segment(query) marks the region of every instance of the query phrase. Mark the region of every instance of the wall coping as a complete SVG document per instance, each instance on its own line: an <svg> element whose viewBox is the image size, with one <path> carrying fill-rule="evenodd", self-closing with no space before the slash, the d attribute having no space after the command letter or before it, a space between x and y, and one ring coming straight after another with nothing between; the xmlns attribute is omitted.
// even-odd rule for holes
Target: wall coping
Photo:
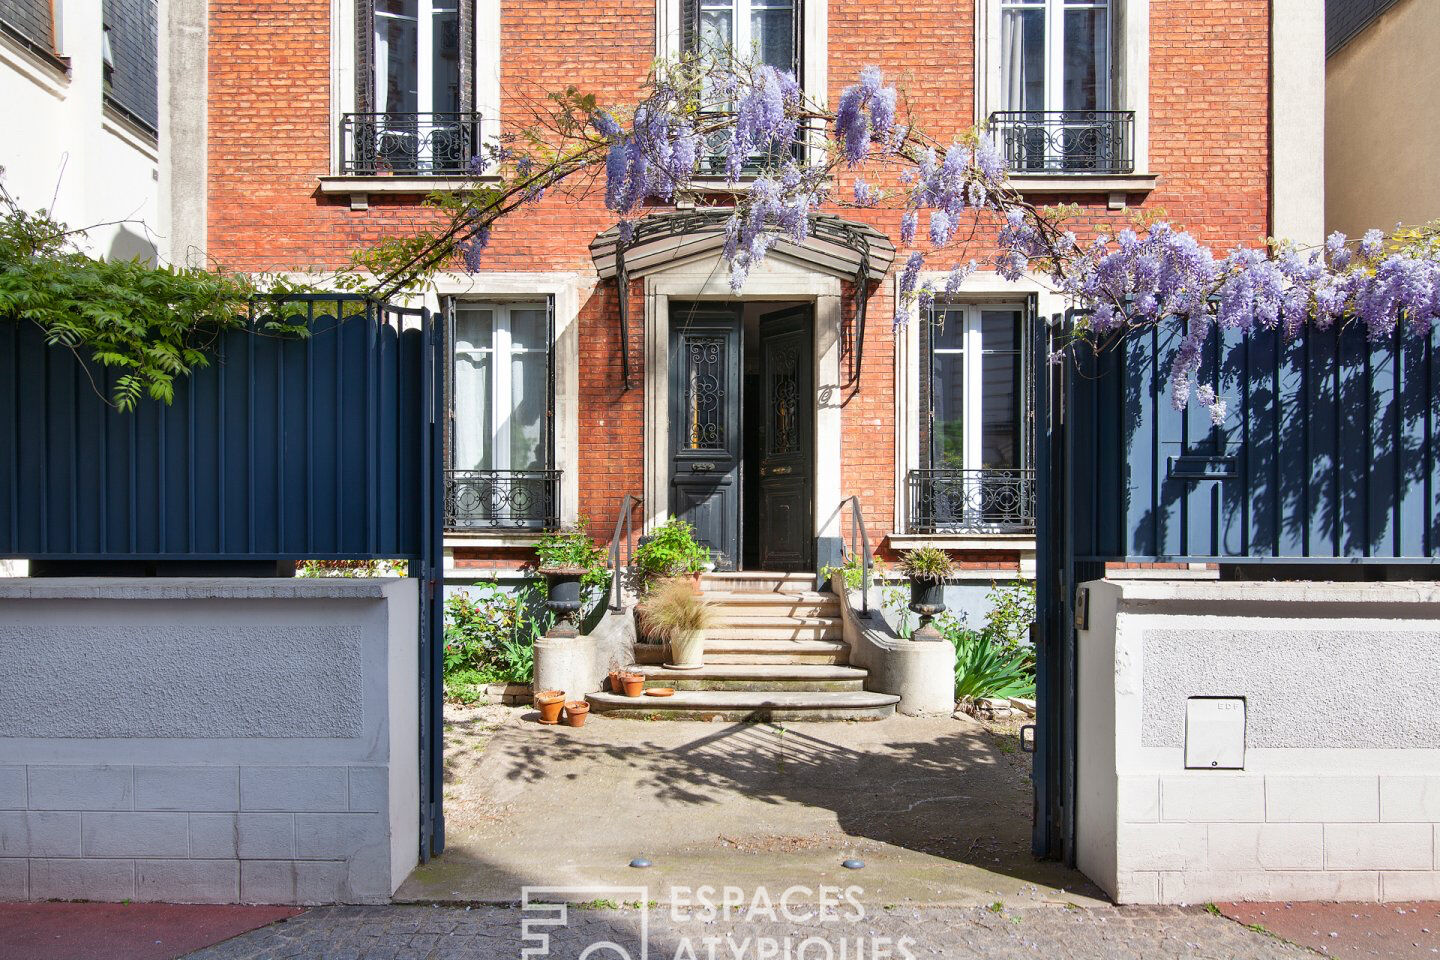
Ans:
<svg viewBox="0 0 1440 960"><path fill-rule="evenodd" d="M295 599L381 599L387 597L394 585L408 578L395 577L351 578L238 578L234 577L118 578L87 577L83 578L0 578L0 599L65 600L79 599L112 600Z"/></svg>
<svg viewBox="0 0 1440 960"><path fill-rule="evenodd" d="M1092 582L1088 585L1104 584L1115 593L1116 600L1129 606L1151 606L1200 603L1255 604L1291 603L1362 605L1371 607L1401 604L1435 604L1435 615L1440 616L1440 581L1365 582L1301 581L1235 581L1176 579L1107 579ZM1209 610L1213 613L1231 612Z"/></svg>

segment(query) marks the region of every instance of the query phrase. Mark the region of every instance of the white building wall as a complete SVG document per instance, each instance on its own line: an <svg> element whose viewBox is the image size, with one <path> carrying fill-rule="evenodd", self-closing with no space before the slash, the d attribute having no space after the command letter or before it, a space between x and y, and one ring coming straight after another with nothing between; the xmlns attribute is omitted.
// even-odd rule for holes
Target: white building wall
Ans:
<svg viewBox="0 0 1440 960"><path fill-rule="evenodd" d="M0 579L0 798L0 900L61 900L292 903L386 902L417 862L419 847L418 591L410 579L113 579Z"/></svg>
<svg viewBox="0 0 1440 960"><path fill-rule="evenodd" d="M1440 585L1429 583L1301 583L1141 581L1088 582L1088 627L1079 631L1077 858L1080 869L1121 903L1189 903L1230 900L1420 900L1440 898L1440 667L1432 654L1440 640ZM1190 697L1246 698L1243 769L1185 769L1186 703Z"/></svg>
<svg viewBox="0 0 1440 960"><path fill-rule="evenodd" d="M5 33L0 33L0 94L10 135L0 141L0 160L6 187L25 209L45 208L72 228L106 224L90 232L85 250L96 257L169 257L168 217L161 215L159 153L156 137L103 103L102 25L99 1L55 3L61 56L69 60L69 70L32 53Z"/></svg>

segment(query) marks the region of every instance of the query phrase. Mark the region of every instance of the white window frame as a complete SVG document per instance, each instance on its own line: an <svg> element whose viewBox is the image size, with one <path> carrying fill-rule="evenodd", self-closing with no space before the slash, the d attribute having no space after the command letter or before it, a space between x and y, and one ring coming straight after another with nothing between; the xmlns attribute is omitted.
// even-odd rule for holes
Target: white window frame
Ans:
<svg viewBox="0 0 1440 960"><path fill-rule="evenodd" d="M983 357L986 353L982 345L981 316L984 311L1014 310L1020 317L1020 341L1014 353L1022 369L1027 342L1024 319L1028 315L1025 302L992 301L954 301L935 305L950 314L960 313L963 326L961 347L937 347L933 331L930 340L931 353L937 355L962 356L961 368L964 384L961 413L964 425L964 438L961 470L986 469L981 462L983 415ZM1021 407L1017 412L1019 421L1023 424L1026 413L1023 386L1017 399ZM934 404L933 384L929 395L931 410L921 411L922 416L932 416ZM1014 468L995 469L1022 469L1032 465L1024 461L1023 443L1020 461ZM929 438L934 448L933 422ZM987 351L992 353L1012 351Z"/></svg>
<svg viewBox="0 0 1440 960"><path fill-rule="evenodd" d="M801 76L797 79L808 97L823 106L827 101L828 79L828 2L824 0L792 0L793 7L802 20ZM681 0L656 0L656 57L673 59L681 54L683 31ZM750 27L746 16L743 36L748 44ZM740 47L741 39L740 26L736 23L736 46Z"/></svg>
<svg viewBox="0 0 1440 960"><path fill-rule="evenodd" d="M1150 0L1109 0L1110 10L1111 93L1108 109L1133 111L1135 115L1134 134L1134 174L1128 175L1131 180L1154 179L1149 172L1149 48ZM984 125L992 112L1004 109L1001 40L1002 5L1008 5L1011 0L974 0L976 28L975 69L975 124ZM1096 174L1095 179L1109 181L1117 178ZM1070 175L1071 183L1086 175ZM1058 35L1052 30L1048 36Z"/></svg>
<svg viewBox="0 0 1440 960"><path fill-rule="evenodd" d="M803 16L803 0L697 0L702 12L706 9L725 8L731 12L732 18L731 26L733 47L736 51L742 54L749 53L754 42L752 17L756 8L774 7L779 8L787 7L792 11L792 15L799 14Z"/></svg>
<svg viewBox="0 0 1440 960"><path fill-rule="evenodd" d="M331 0L331 19L330 176L322 178L322 192L347 192L341 187L326 188L324 180L339 178L341 153L340 120L343 114L356 112L356 77L358 69L355 41L360 0ZM482 142L494 142L501 133L500 62L501 40L500 0L474 0L474 61L471 67L473 82L472 96L475 111L481 116L480 135ZM367 192L382 193L386 192L415 193L415 186L406 177L365 178ZM364 209L364 203L354 205L356 209Z"/></svg>
<svg viewBox="0 0 1440 960"><path fill-rule="evenodd" d="M1041 109L1048 111L1060 111L1065 109L1063 99L1065 55L1065 37L1064 20L1067 11L1103 9L1105 13L1107 43L1104 57L1099 70L1102 80L1097 96L1096 111L1110 110L1114 97L1113 58L1115 30L1113 3L1109 0L1085 0L1079 3L1068 0L1001 0L999 24L1003 22L1006 11L1023 10L1043 10L1045 14L1045 101ZM1004 66L1002 49L1000 68L1003 79ZM1011 104L1009 109L1020 109Z"/></svg>
<svg viewBox="0 0 1440 960"><path fill-rule="evenodd" d="M490 356L491 365L489 408L491 465L487 469L493 471L507 471L515 469L511 463L511 448L508 429L514 406L512 358L517 355L538 354L547 355L552 365L554 345L549 343L540 348L517 347L512 337L512 311L533 310L545 314L548 308L547 302L516 302L473 299L459 299L454 305L457 315L462 311L483 309L491 311L492 321L491 343L489 347L477 347L462 350L456 343L453 348L453 358L457 365L461 356ZM538 469L546 470L555 468L542 457L542 464ZM457 408L452 414L459 421L459 412Z"/></svg>

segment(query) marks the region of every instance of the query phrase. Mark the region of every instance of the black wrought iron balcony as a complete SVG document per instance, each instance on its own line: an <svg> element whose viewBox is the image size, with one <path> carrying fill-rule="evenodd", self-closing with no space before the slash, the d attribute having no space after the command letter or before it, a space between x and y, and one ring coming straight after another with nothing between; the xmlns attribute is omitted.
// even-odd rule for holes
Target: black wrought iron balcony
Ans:
<svg viewBox="0 0 1440 960"><path fill-rule="evenodd" d="M503 528L544 530L558 528L561 470L513 471L446 470L444 486L444 528L454 531Z"/></svg>
<svg viewBox="0 0 1440 960"><path fill-rule="evenodd" d="M1134 111L998 111L990 115L989 129L1002 151L1009 172L1020 174L1126 174L1134 171Z"/></svg>
<svg viewBox="0 0 1440 960"><path fill-rule="evenodd" d="M908 533L925 534L963 533L1031 533L1035 526L1035 478L1033 469L920 469L910 471L907 477Z"/></svg>
<svg viewBox="0 0 1440 960"><path fill-rule="evenodd" d="M341 173L353 175L461 175L469 172L471 160L479 154L481 117L478 113L408 113L346 113L341 120Z"/></svg>
<svg viewBox="0 0 1440 960"><path fill-rule="evenodd" d="M742 179L755 177L763 168L778 166L788 158L803 163L806 133L803 127L788 145L777 145L768 150L757 151L749 155L743 164L740 175ZM728 179L726 142L730 135L727 129L707 136L697 162L697 175L703 178L716 179ZM726 112L712 111L701 115L705 119L729 116Z"/></svg>

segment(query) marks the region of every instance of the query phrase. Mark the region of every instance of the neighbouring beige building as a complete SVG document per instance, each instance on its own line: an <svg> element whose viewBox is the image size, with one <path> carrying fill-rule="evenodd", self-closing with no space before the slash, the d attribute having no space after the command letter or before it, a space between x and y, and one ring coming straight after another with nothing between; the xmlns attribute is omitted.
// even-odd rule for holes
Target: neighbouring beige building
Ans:
<svg viewBox="0 0 1440 960"><path fill-rule="evenodd" d="M1327 0L1327 52L1325 130L1325 208L1327 232L1339 230L1353 237L1374 226L1388 230L1398 222L1411 225L1440 218L1440 125L1435 122L1440 100L1440 3L1434 0Z"/></svg>

